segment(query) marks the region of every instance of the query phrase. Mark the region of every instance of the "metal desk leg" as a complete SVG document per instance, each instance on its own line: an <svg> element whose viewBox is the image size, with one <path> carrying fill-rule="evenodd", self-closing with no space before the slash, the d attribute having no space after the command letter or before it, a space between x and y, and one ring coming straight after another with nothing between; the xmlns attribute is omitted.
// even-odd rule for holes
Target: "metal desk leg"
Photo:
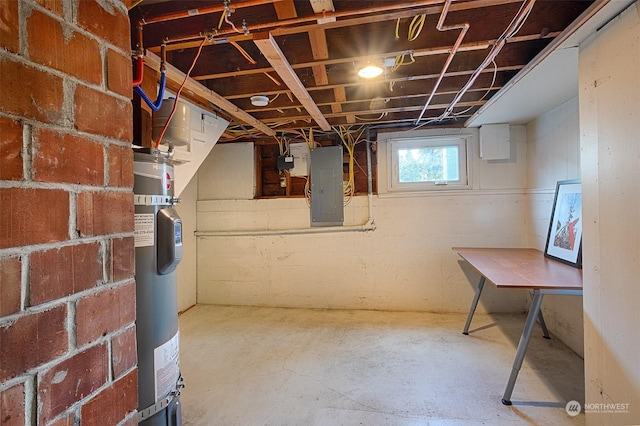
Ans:
<svg viewBox="0 0 640 426"><path fill-rule="evenodd" d="M541 308L538 314L538 320L540 323L541 327L543 331L543 336L545 339L549 339L551 338L548 331L544 318L543 314ZM531 293L530 293L531 295L533 294Z"/></svg>
<svg viewBox="0 0 640 426"><path fill-rule="evenodd" d="M545 339L549 339L551 338L548 331L542 312L542 310L540 310L538 315L538 319L542 328L543 332L543 336Z"/></svg>
<svg viewBox="0 0 640 426"><path fill-rule="evenodd" d="M477 287L473 302L472 302L466 323L464 327L463 334L468 336L468 332L474 313L476 308L481 294L485 283L485 277L481 276L480 280Z"/></svg>
<svg viewBox="0 0 640 426"><path fill-rule="evenodd" d="M501 402L505 405L512 405L511 398L512 392L520 369L522 365L529 341L541 306L543 295L539 289L533 290L533 298L532 305L527 317L525 324L517 349L516 355L511 373Z"/></svg>

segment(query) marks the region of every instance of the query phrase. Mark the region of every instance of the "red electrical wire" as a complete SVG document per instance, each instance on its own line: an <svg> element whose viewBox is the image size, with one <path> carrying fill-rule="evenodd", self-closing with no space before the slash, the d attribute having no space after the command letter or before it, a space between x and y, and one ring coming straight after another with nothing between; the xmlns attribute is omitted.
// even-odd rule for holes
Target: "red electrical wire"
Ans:
<svg viewBox="0 0 640 426"><path fill-rule="evenodd" d="M176 94L173 107L171 112L167 120L160 133L157 141L154 147L158 149L163 137L174 114L177 108L178 102L179 97L181 92L189 78L190 74L192 71L201 53L203 46L206 41L206 38L204 38L200 44L196 55L185 77Z"/></svg>

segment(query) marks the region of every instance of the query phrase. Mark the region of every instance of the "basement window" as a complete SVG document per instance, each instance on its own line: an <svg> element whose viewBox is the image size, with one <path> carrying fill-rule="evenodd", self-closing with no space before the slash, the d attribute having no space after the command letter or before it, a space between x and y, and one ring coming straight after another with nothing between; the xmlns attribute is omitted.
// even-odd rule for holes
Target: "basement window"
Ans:
<svg viewBox="0 0 640 426"><path fill-rule="evenodd" d="M467 137L454 136L456 137L427 137L390 140L388 146L389 163L392 167L392 171L389 176L389 190L394 191L415 191L469 188L468 169L468 144Z"/></svg>

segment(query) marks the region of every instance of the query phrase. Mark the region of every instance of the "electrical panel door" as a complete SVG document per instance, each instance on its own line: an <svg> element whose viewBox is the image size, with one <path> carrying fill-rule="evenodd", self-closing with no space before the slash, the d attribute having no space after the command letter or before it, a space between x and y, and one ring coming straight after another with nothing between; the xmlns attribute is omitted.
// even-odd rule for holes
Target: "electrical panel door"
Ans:
<svg viewBox="0 0 640 426"><path fill-rule="evenodd" d="M331 146L329 147L316 148L311 150L311 226L342 226L344 221L343 192L343 153L342 146Z"/></svg>

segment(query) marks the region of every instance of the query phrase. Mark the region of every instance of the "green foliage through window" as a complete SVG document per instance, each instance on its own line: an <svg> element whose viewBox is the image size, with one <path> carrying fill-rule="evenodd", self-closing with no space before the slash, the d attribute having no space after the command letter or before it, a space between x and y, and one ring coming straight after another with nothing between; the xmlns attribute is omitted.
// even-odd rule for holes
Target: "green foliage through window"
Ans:
<svg viewBox="0 0 640 426"><path fill-rule="evenodd" d="M438 182L457 181L460 179L459 172L459 155L458 146L433 146L416 148L398 149L397 153L398 157L398 183L429 182Z"/></svg>

